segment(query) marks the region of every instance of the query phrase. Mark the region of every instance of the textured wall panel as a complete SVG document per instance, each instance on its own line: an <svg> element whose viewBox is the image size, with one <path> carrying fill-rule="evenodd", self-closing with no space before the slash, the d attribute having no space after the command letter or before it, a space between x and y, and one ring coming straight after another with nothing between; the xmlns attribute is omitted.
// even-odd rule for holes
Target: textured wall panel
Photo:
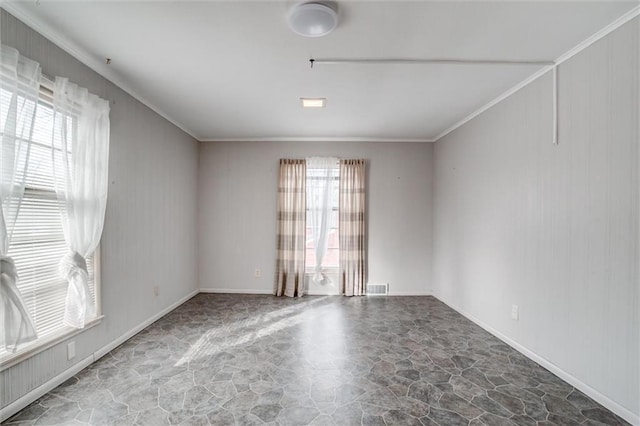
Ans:
<svg viewBox="0 0 640 426"><path fill-rule="evenodd" d="M77 356L72 362L66 360L66 344L60 344L26 361L0 373L0 406L4 406L45 382L192 292L197 288L196 263L196 232L197 142L149 109L7 13L3 9L0 14L2 43L15 47L24 55L39 62L46 76L66 76L73 82L111 101L110 187L102 244L102 311L106 317L102 324L75 337ZM160 295L154 298L152 286L160 286Z"/></svg>
<svg viewBox="0 0 640 426"><path fill-rule="evenodd" d="M440 297L532 351L635 414L640 412L639 354L638 197L638 72L639 31L637 18L559 66L559 145L552 145L551 74L547 74L435 144L436 186L434 292ZM520 306L520 321L510 320L511 304Z"/></svg>
<svg viewBox="0 0 640 426"><path fill-rule="evenodd" d="M433 144L421 143L393 143L237 142L201 143L199 186L199 260L200 286L204 288L257 291L271 293L274 281L277 175L279 158L302 158L312 156L331 156L368 159L369 254L369 283L390 283L392 294L423 294L431 291L432 206L431 197ZM254 278L254 268L262 268L262 278ZM316 293L324 292L320 285L311 289ZM334 293L337 287L327 287L325 293Z"/></svg>

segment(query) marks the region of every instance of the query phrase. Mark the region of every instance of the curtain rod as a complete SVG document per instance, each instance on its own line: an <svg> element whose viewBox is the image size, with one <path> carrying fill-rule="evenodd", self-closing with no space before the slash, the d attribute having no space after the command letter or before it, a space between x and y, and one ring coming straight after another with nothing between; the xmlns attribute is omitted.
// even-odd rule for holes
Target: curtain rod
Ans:
<svg viewBox="0 0 640 426"><path fill-rule="evenodd" d="M551 66L555 64L555 61L528 61L506 60L461 59L440 58L428 59L387 58L368 59L364 58L358 59L336 58L330 58L318 59L312 58L308 60L312 69L315 64L337 65L342 64L362 64L366 65L383 64L397 64L418 65L429 64L452 65L491 65L524 66Z"/></svg>

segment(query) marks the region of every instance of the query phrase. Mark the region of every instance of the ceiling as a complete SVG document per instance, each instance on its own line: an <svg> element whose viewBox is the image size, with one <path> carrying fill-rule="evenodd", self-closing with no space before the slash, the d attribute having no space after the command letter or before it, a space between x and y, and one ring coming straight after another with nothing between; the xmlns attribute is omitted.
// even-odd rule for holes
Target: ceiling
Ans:
<svg viewBox="0 0 640 426"><path fill-rule="evenodd" d="M333 33L319 38L304 38L288 29L286 17L294 1L68 1L8 2L2 6L199 140L363 140L430 141L506 91L541 70L541 66L504 65L346 64L309 66L309 58L439 58L553 61L637 6L638 1L537 2L455 1L338 1L339 25ZM327 97L325 109L301 109L299 97ZM110 65L105 64L105 57L113 59Z"/></svg>

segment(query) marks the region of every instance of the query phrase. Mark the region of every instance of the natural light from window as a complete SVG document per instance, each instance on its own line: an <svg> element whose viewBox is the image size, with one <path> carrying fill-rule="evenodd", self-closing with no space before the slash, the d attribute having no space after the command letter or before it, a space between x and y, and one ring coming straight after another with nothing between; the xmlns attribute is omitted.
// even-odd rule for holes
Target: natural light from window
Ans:
<svg viewBox="0 0 640 426"><path fill-rule="evenodd" d="M339 265L339 169L337 163L334 167L330 168L330 180L331 184L329 198L331 205L328 224L327 248L322 263L323 269L337 269ZM316 251L313 227L313 218L314 210L317 212L321 210L320 203L307 200L306 253L305 266L307 270L314 270L316 267ZM306 184L308 197L313 196L309 194L317 194L321 191L313 191L323 184L327 171L326 169L308 167Z"/></svg>
<svg viewBox="0 0 640 426"><path fill-rule="evenodd" d="M38 340L24 345L32 347L67 328L63 323L68 282L60 276L58 270L60 260L66 255L67 251L53 178L52 139L55 146L60 146L60 130L54 131L53 107L43 94L38 104L29 151L24 194L19 210L8 253L15 263L19 277L17 286L33 319L38 335ZM93 303L95 303L94 256L87 258L89 277L88 283ZM6 112L9 108L11 93L0 89L0 111ZM0 115L0 129L5 129L5 113ZM0 360L10 355L2 346L0 350ZM17 160L23 165L27 158L25 150ZM18 97L19 102L30 102ZM20 116L17 124L21 123Z"/></svg>

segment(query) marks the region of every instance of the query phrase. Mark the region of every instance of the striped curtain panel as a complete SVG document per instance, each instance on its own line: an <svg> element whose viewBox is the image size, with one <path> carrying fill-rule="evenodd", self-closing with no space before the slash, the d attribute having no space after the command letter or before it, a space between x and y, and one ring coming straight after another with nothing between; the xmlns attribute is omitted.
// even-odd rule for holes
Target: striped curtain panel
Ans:
<svg viewBox="0 0 640 426"><path fill-rule="evenodd" d="M277 208L277 252L276 279L274 287L274 295L278 296L301 297L304 291L306 238L306 163L304 159L280 159Z"/></svg>
<svg viewBox="0 0 640 426"><path fill-rule="evenodd" d="M340 160L339 209L340 282L340 293L346 296L360 296L365 294L366 273L367 269L366 254L366 227L365 218L366 214L365 185L365 177L366 161L362 159L354 160Z"/></svg>

